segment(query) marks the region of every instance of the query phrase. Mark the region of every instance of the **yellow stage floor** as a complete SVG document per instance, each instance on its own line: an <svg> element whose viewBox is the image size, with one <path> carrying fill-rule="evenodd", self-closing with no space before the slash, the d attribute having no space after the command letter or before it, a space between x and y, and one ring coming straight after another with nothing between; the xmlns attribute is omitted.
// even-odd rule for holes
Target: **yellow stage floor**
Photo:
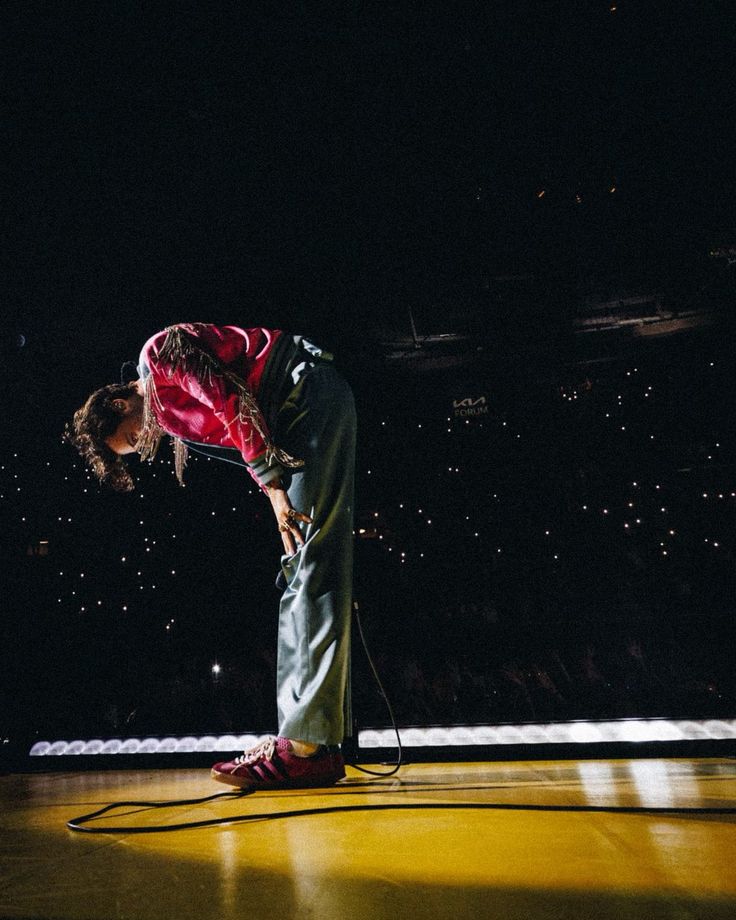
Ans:
<svg viewBox="0 0 736 920"><path fill-rule="evenodd" d="M78 772L0 776L0 918L96 920L166 918L310 918L314 919L497 918L501 920L632 920L736 918L736 760L619 760L408 765L394 779L372 780L350 769L347 781L328 790L261 793L185 807L152 810L122 809L97 823L141 827L257 816L232 823L139 835L92 835L69 832L65 821L114 801L186 799L228 791L201 770Z"/></svg>

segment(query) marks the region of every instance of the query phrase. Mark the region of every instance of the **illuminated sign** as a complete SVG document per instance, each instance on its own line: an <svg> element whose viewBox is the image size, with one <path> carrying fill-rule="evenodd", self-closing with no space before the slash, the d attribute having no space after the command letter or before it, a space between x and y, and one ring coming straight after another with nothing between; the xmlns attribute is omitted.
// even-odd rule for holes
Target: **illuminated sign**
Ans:
<svg viewBox="0 0 736 920"><path fill-rule="evenodd" d="M484 415L488 414L487 398L483 395L476 398L468 397L457 400L453 400L453 411L456 418L472 417Z"/></svg>

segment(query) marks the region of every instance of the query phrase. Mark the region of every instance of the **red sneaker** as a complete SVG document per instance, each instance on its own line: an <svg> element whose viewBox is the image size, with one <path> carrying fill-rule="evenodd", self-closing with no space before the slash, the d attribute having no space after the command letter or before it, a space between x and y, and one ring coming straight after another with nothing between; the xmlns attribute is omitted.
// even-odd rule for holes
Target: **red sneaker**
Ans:
<svg viewBox="0 0 736 920"><path fill-rule="evenodd" d="M256 790L331 786L345 776L344 759L340 753L323 748L310 757L298 757L291 751L289 739L270 737L232 761L216 763L211 770L212 779L231 785Z"/></svg>

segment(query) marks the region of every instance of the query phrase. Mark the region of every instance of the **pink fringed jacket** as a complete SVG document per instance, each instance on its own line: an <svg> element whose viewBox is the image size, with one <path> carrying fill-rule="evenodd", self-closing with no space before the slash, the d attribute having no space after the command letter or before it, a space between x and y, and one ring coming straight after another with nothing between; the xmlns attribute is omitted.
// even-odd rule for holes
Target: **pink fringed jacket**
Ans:
<svg viewBox="0 0 736 920"><path fill-rule="evenodd" d="M238 449L256 483L262 486L283 472L283 467L297 467L303 464L274 445L269 429L289 381L289 371L299 353L301 339L277 330L183 322L152 335L141 351L139 370L144 378L144 402L143 427L137 449L143 459L152 459L164 434L174 437L177 475L181 483L187 452L184 441Z"/></svg>

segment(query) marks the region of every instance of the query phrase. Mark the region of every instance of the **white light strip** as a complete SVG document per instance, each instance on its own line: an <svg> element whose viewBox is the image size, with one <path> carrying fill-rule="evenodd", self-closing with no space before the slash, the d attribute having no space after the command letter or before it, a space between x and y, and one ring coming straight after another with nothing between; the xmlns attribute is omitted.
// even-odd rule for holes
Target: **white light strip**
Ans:
<svg viewBox="0 0 736 920"><path fill-rule="evenodd" d="M589 722L487 725L400 728L401 743L407 747L431 747L590 743L705 740L736 740L736 720L673 720L651 719ZM204 753L217 752L230 753L244 750L257 744L267 736L246 734L218 736L110 739L63 741L39 741L30 749L29 756ZM363 749L395 747L394 729L363 729L358 736L359 747Z"/></svg>
<svg viewBox="0 0 736 920"><path fill-rule="evenodd" d="M224 736L144 738L75 740L70 742L61 740L52 742L42 741L35 743L29 752L30 756L141 754L216 752L230 753L239 752L254 746L268 736L262 735L246 734Z"/></svg>
<svg viewBox="0 0 736 920"><path fill-rule="evenodd" d="M401 743L408 747L483 746L512 745L629 742L736 739L736 720L626 720L602 722L586 722L550 723L485 726L459 726L400 729ZM393 729L362 730L359 735L359 747L364 748L392 748L396 743Z"/></svg>

